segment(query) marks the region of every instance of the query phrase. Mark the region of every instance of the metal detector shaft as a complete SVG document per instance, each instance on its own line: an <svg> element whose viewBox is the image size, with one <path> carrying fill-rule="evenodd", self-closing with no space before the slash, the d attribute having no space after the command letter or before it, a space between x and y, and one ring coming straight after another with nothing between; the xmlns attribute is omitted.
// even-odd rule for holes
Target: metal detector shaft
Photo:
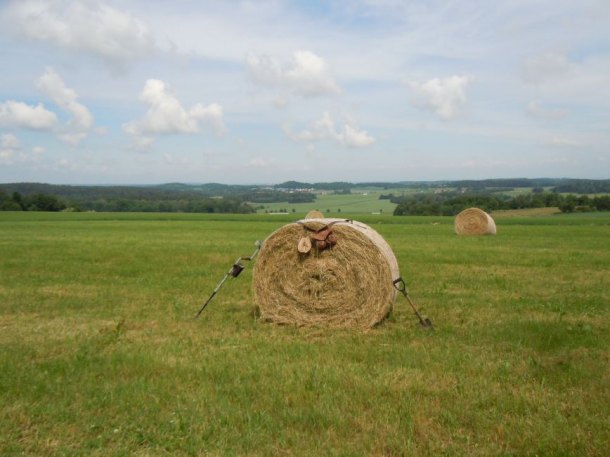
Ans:
<svg viewBox="0 0 610 457"><path fill-rule="evenodd" d="M197 313L195 317L196 318L198 318L208 304L216 294L226 280L229 276L229 273L227 273L218 284L215 288L210 296L202 306Z"/></svg>
<svg viewBox="0 0 610 457"><path fill-rule="evenodd" d="M236 278L246 267L238 262L243 261L252 261L256 256L260 250L262 246L262 242L257 240L255 244L256 248L255 251L249 256L242 256L236 259L228 271L217 285L210 296L202 306L196 314L195 319L198 318L203 311L212 299L217 293L220 289L226 280L230 277Z"/></svg>
<svg viewBox="0 0 610 457"><path fill-rule="evenodd" d="M410 296L404 280L400 277L393 282L393 286L405 296L414 312L418 318L421 325L428 328L433 328L432 323L429 318L425 317L425 318L421 316Z"/></svg>

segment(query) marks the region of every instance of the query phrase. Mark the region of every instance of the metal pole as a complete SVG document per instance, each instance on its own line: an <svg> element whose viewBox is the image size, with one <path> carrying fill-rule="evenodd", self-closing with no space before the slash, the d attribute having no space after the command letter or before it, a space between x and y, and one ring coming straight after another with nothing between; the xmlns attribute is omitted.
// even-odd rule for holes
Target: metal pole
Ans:
<svg viewBox="0 0 610 457"><path fill-rule="evenodd" d="M223 284L230 276L236 278L241 272L245 268L242 264L238 263L243 260L250 261L254 260L254 259L260 250L262 246L262 241L258 240L255 243L256 248L252 255L248 256L242 256L236 259L236 260L228 271L222 279L217 285L210 296L202 306L197 313L194 318L197 319L212 299L220 289Z"/></svg>

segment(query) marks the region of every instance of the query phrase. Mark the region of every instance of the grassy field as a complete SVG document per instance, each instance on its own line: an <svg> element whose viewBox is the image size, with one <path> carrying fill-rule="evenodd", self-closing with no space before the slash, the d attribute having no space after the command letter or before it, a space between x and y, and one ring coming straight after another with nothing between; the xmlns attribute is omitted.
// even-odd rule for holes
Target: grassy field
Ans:
<svg viewBox="0 0 610 457"><path fill-rule="evenodd" d="M610 408L610 214L499 218L496 237L456 237L452 218L371 216L357 217L377 229L393 247L414 299L435 324L434 333L421 329L406 302L400 296L391 317L380 326L366 333L262 324L257 321L251 290L251 264L239 278L229 280L198 321L192 317L237 256L251 253L254 244L293 217L260 215L242 216L166 214L0 213L0 455L134 456L441 456L603 456L610 447L608 412Z"/></svg>

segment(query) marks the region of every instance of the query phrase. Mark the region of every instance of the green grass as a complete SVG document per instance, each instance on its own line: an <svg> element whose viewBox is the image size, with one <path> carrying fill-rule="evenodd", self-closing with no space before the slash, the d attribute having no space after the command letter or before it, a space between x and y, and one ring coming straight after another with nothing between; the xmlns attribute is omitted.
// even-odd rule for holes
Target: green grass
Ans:
<svg viewBox="0 0 610 457"><path fill-rule="evenodd" d="M406 302L400 296L389 320L367 333L263 324L257 321L251 291L251 264L238 279L230 279L198 320L191 318L237 256L251 253L255 242L290 220L292 216L236 216L180 214L0 213L0 455L138 456L265 456L286 455L389 456L436 455L511 456L521 455L603 456L609 447L610 348L610 214L499 218L497 237L456 237L452 218L357 216L380 232L393 247L414 299L436 325L433 334L421 329Z"/></svg>

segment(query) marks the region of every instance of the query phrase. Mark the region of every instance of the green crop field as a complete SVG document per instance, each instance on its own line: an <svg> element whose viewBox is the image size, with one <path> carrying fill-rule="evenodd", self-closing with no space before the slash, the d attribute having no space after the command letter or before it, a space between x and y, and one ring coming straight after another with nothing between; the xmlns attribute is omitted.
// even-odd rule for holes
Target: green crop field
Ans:
<svg viewBox="0 0 610 457"><path fill-rule="evenodd" d="M436 327L432 333L421 328L404 298L398 296L392 316L370 332L279 326L257 322L251 289L251 264L239 278L229 280L197 321L192 318L237 256L251 254L255 242L294 218L261 214L244 216L182 214L0 213L0 455L56 456L441 456L604 456L610 448L610 214L497 218L497 237L457 237L450 217L394 217L384 214L356 217L379 231L392 246L415 301ZM353 217L346 206L340 215Z"/></svg>

